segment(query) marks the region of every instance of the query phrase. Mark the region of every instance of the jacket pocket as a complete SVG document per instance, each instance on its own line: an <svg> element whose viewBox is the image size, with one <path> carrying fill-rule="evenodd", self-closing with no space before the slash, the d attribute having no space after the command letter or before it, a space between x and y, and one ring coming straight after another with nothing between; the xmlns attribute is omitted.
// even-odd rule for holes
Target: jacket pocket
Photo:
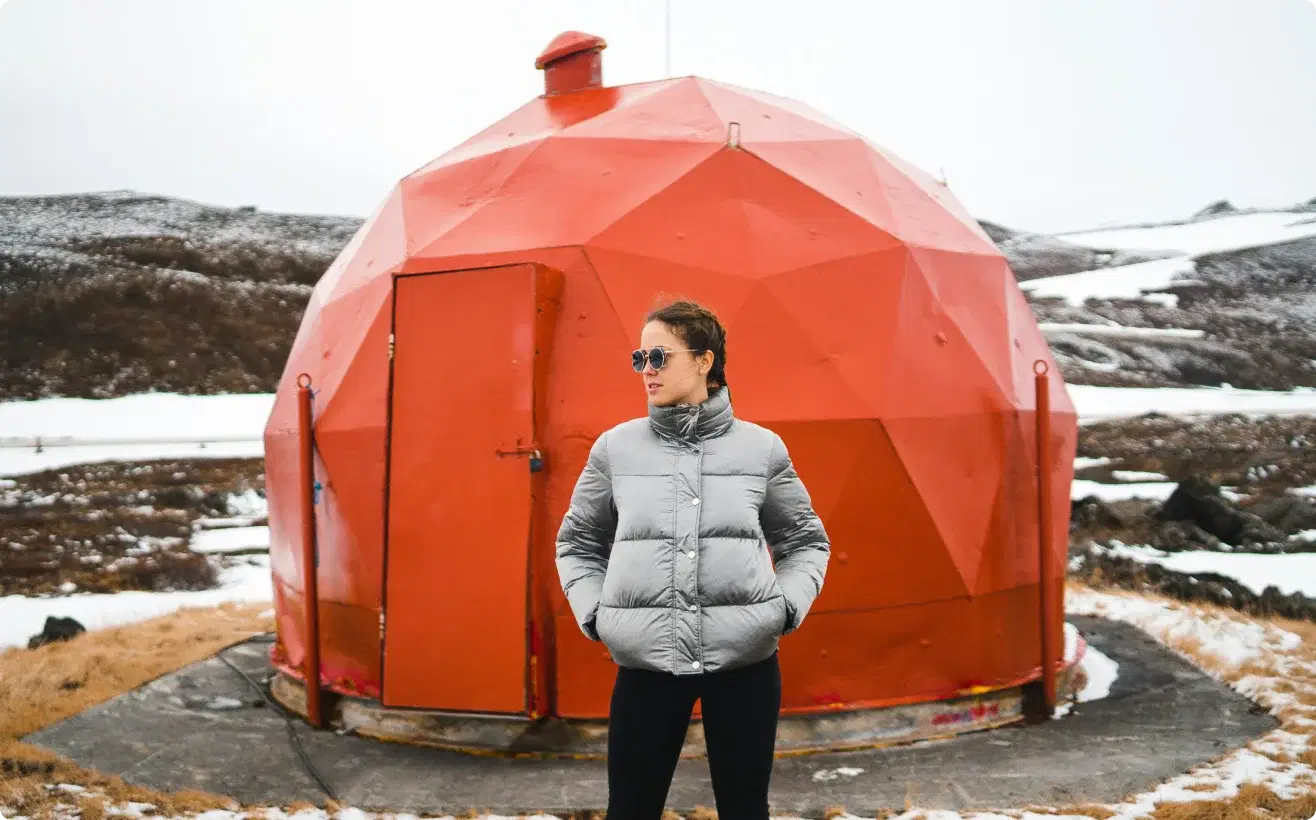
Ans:
<svg viewBox="0 0 1316 820"><path fill-rule="evenodd" d="M608 632L611 625L610 620L607 616L609 607L600 604L596 607L593 628L596 638L606 646L610 645Z"/></svg>
<svg viewBox="0 0 1316 820"><path fill-rule="evenodd" d="M596 604L590 615L585 619L585 623L582 626L582 632L592 641L600 641L601 639L597 631L597 620L600 607L600 604Z"/></svg>
<svg viewBox="0 0 1316 820"><path fill-rule="evenodd" d="M778 636L786 635L791 629L793 619L790 604L783 593L777 600L780 602L780 608L782 611L781 623L778 631Z"/></svg>
<svg viewBox="0 0 1316 820"><path fill-rule="evenodd" d="M780 607L783 613L779 632L779 636L787 634L792 631L794 616L792 607L783 590L778 583L774 579L774 594L777 596L775 600L780 601Z"/></svg>
<svg viewBox="0 0 1316 820"><path fill-rule="evenodd" d="M613 660L619 665L632 668L660 669L665 645L662 627L667 611L662 608L635 608L600 605L595 625L596 631Z"/></svg>

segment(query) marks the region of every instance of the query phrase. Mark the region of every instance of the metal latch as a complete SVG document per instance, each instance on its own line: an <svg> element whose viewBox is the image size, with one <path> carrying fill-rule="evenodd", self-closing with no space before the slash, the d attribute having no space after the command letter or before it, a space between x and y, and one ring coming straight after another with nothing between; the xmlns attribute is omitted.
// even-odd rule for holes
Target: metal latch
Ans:
<svg viewBox="0 0 1316 820"><path fill-rule="evenodd" d="M543 457L540 450L532 445L518 446L518 447L508 450L497 450L496 453L500 458L507 456L530 456L529 466L532 473L537 473L543 470Z"/></svg>

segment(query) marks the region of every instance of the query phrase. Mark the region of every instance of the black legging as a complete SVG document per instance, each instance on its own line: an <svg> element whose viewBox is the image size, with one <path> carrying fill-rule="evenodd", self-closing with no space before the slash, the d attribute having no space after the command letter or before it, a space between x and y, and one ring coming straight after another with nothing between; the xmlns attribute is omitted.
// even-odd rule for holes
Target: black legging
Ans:
<svg viewBox="0 0 1316 820"><path fill-rule="evenodd" d="M611 701L608 742L609 820L658 820L662 813L696 699L702 702L702 717L718 820L766 820L778 714L781 700L781 676L776 653L764 661L729 671L683 676L619 667Z"/></svg>

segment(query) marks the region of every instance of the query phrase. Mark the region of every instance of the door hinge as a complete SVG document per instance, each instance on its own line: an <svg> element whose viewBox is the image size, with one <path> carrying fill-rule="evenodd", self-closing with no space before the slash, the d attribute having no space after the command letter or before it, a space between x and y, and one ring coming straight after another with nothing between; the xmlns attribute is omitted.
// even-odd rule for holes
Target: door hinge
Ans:
<svg viewBox="0 0 1316 820"><path fill-rule="evenodd" d="M388 343L388 358L391 362L394 358L395 350L395 334L390 333Z"/></svg>
<svg viewBox="0 0 1316 820"><path fill-rule="evenodd" d="M385 631L385 614L381 611L379 618L379 634L381 639L383 639Z"/></svg>

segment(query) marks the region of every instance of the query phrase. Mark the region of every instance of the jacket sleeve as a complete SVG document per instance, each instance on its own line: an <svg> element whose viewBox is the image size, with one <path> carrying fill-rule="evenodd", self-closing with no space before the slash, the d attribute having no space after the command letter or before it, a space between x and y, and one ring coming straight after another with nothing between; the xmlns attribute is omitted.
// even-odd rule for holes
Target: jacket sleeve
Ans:
<svg viewBox="0 0 1316 820"><path fill-rule="evenodd" d="M772 553L778 581L786 599L789 620L783 634L789 634L798 629L822 588L830 553L830 543L822 523L812 508L810 496L795 470L786 447L780 436L775 436L769 459L768 478L765 497L760 512L760 522Z"/></svg>
<svg viewBox="0 0 1316 820"><path fill-rule="evenodd" d="M568 510L561 523L556 540L556 561L560 582L578 624L586 636L595 641L599 640L594 624L608 561L617 525L617 516L613 496L605 433L592 445L586 465L575 485Z"/></svg>

